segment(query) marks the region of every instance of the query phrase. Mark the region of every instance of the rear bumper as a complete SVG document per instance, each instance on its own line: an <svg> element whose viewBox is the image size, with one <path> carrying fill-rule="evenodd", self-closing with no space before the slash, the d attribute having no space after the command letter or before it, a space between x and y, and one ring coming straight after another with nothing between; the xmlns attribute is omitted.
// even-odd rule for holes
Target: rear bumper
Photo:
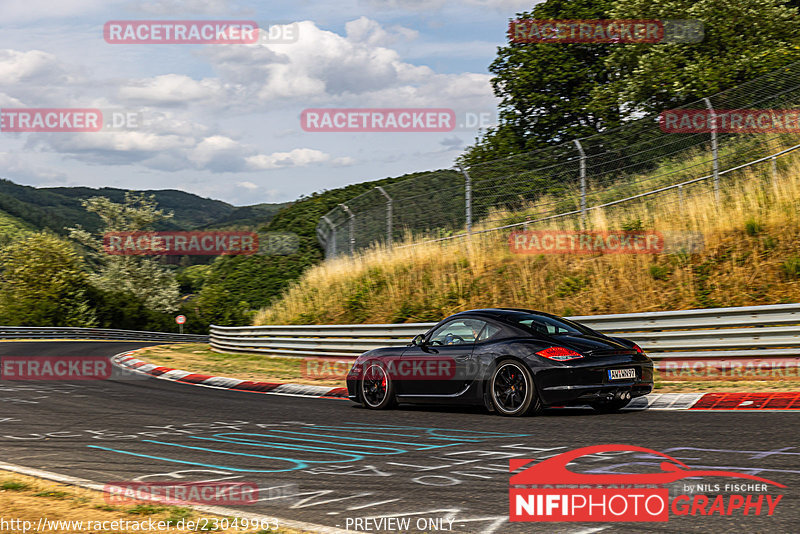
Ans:
<svg viewBox="0 0 800 534"><path fill-rule="evenodd" d="M542 402L546 405L573 405L612 400L618 397L621 392L629 391L632 398L650 394L653 388L653 383L633 382L628 382L613 385L607 384L570 386L559 386L541 389Z"/></svg>
<svg viewBox="0 0 800 534"><path fill-rule="evenodd" d="M611 400L626 392L633 398L651 393L654 385L653 376L653 363L645 357L632 361L628 358L615 361L592 362L568 367L541 369L536 375L535 380L542 402L546 405L572 405ZM636 368L636 377L629 379L610 379L608 371L612 369L629 369Z"/></svg>

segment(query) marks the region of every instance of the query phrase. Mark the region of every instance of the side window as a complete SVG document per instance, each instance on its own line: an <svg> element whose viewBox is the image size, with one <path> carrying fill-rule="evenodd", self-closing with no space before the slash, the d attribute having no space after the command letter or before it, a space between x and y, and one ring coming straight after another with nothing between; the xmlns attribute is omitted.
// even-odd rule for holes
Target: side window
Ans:
<svg viewBox="0 0 800 534"><path fill-rule="evenodd" d="M432 333L429 343L434 346L445 345L449 345L470 344L475 342L478 336L485 327L487 323L481 320L475 319L457 319L444 324Z"/></svg>
<svg viewBox="0 0 800 534"><path fill-rule="evenodd" d="M490 323L486 323L486 325L479 335L477 341L481 342L487 340L491 338L501 331L501 327L494 325Z"/></svg>
<svg viewBox="0 0 800 534"><path fill-rule="evenodd" d="M568 329L545 317L540 317L523 321L519 324L524 324L538 333L548 335L567 333L571 331Z"/></svg>

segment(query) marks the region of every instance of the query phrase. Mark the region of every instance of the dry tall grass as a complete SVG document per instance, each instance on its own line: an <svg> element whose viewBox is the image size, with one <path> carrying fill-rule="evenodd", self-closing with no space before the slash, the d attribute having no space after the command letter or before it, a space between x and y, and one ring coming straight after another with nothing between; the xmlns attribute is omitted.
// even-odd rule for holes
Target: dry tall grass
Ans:
<svg viewBox="0 0 800 534"><path fill-rule="evenodd" d="M373 323L431 321L461 310L494 306L531 308L566 315L612 313L795 302L800 299L800 154L789 154L781 163L782 171L773 179L768 164L724 179L721 202L716 202L711 184L703 182L640 202L590 212L585 222L578 217L538 224L530 229L558 229L617 230L635 227L662 232L700 232L704 237L704 250L694 254L628 255L520 255L509 252L507 231L478 234L471 238L388 249L376 247L352 257L341 257L313 267L274 304L256 314L255 324Z"/></svg>

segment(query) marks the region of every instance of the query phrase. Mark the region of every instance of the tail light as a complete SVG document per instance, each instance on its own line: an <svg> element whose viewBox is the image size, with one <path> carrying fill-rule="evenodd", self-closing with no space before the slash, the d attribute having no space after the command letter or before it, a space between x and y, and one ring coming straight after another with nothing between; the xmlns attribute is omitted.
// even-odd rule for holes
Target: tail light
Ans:
<svg viewBox="0 0 800 534"><path fill-rule="evenodd" d="M641 354L644 354L644 350L637 344L634 343L633 345L633 349L637 352Z"/></svg>
<svg viewBox="0 0 800 534"><path fill-rule="evenodd" d="M567 361L569 360L583 358L581 354L568 348L557 346L555 346L536 352L537 355L556 361Z"/></svg>

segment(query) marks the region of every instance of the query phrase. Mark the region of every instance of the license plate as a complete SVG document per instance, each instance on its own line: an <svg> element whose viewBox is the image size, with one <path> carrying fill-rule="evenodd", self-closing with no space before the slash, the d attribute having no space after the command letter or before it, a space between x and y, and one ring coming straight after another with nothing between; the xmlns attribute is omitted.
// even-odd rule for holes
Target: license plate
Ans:
<svg viewBox="0 0 800 534"><path fill-rule="evenodd" d="M636 372L635 368L630 368L628 369L612 369L608 370L608 375L610 380L623 379L636 379Z"/></svg>

